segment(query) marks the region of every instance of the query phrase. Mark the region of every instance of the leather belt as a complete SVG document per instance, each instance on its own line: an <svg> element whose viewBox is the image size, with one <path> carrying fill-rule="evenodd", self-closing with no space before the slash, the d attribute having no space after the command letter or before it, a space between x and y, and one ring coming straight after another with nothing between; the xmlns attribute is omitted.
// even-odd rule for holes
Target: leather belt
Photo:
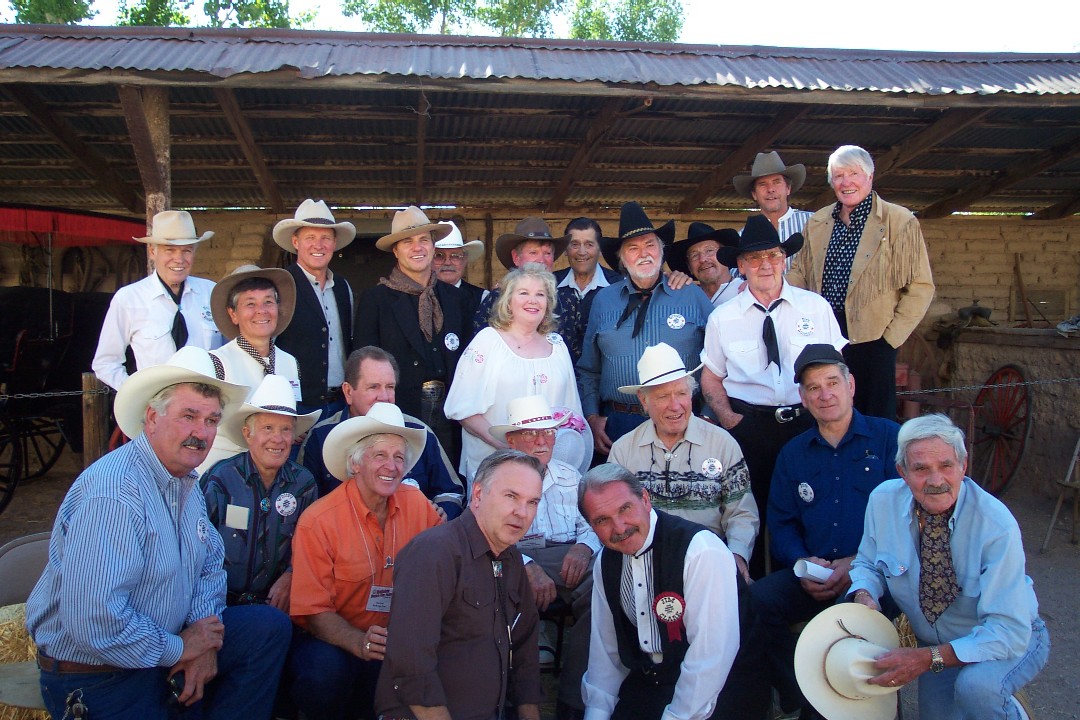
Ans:
<svg viewBox="0 0 1080 720"><path fill-rule="evenodd" d="M58 660L38 651L37 656L38 667L47 672L66 674L122 672L125 668L102 664L89 664L70 661Z"/></svg>
<svg viewBox="0 0 1080 720"><path fill-rule="evenodd" d="M778 424L784 424L792 421L801 416L805 411L804 407L800 404L784 406L767 406L748 403L731 397L732 408L741 414L751 413L759 415L771 415Z"/></svg>
<svg viewBox="0 0 1080 720"><path fill-rule="evenodd" d="M608 402L607 404L609 408L617 412L628 414L633 414L647 416L647 414L641 405L637 404L629 404L617 402Z"/></svg>

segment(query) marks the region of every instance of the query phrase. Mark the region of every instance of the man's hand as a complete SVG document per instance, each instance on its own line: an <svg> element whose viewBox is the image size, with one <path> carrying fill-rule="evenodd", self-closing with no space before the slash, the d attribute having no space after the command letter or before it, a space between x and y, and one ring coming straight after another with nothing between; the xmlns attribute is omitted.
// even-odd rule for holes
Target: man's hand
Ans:
<svg viewBox="0 0 1080 720"><path fill-rule="evenodd" d="M198 620L182 630L179 636L183 642L184 648L178 664L190 661L210 651L216 651L222 647L224 634L224 626L222 622L215 614Z"/></svg>
<svg viewBox="0 0 1080 720"><path fill-rule="evenodd" d="M855 556L851 556L830 561L815 557L805 558L807 560L832 569L833 573L825 583L820 583L810 578L803 578L799 581L804 591L819 602L828 602L846 594L851 585L850 574L850 566Z"/></svg>
<svg viewBox="0 0 1080 720"><path fill-rule="evenodd" d="M748 585L753 583L749 573L747 561L740 555L736 553L732 553L739 573L742 577L745 583Z"/></svg>
<svg viewBox="0 0 1080 720"><path fill-rule="evenodd" d="M183 689L177 700L182 704L189 707L203 698L205 685L215 677L217 672L217 650L209 650L206 652L189 660L179 662L170 669L169 674L170 678L181 670L184 674L184 684Z"/></svg>
<svg viewBox="0 0 1080 720"><path fill-rule="evenodd" d="M718 415L717 419L720 425L726 430L730 430L740 423L744 417L743 415L732 410L730 410L722 414Z"/></svg>
<svg viewBox="0 0 1080 720"><path fill-rule="evenodd" d="M587 573L592 555L592 549L583 543L577 543L567 551L560 571L560 575L566 588L573 589L580 583Z"/></svg>
<svg viewBox="0 0 1080 720"><path fill-rule="evenodd" d="M666 281L669 287L673 290L678 290L693 282L693 278L681 271L673 270L668 273L666 277Z"/></svg>
<svg viewBox="0 0 1080 720"><path fill-rule="evenodd" d="M383 660L385 656L386 646L388 636L386 628L376 625L371 625L365 634L364 641L360 644L358 656L362 659L367 660Z"/></svg>
<svg viewBox="0 0 1080 720"><path fill-rule="evenodd" d="M283 573L271 587L268 592L267 599L267 603L287 614L289 613L290 601L291 583L293 575L291 569Z"/></svg>
<svg viewBox="0 0 1080 720"><path fill-rule="evenodd" d="M539 611L543 612L556 597L556 587L554 582L536 562L529 562L525 567L530 584L535 596L535 602Z"/></svg>
<svg viewBox="0 0 1080 720"><path fill-rule="evenodd" d="M586 417L592 431L594 442L594 447L597 452L605 455L609 453L612 443L605 431L607 418L597 414L593 414Z"/></svg>
<svg viewBox="0 0 1080 720"><path fill-rule="evenodd" d="M921 648L900 648L889 651L876 659L874 665L880 674L866 681L869 683L885 687L900 687L916 679L930 668L931 658L930 648Z"/></svg>
<svg viewBox="0 0 1080 720"><path fill-rule="evenodd" d="M864 605L875 611L880 611L880 607L867 590L863 589L858 590L852 598L852 602L856 602Z"/></svg>
<svg viewBox="0 0 1080 720"><path fill-rule="evenodd" d="M428 500L432 506L437 514L443 522L447 522L447 516L445 510L440 506L433 501Z"/></svg>

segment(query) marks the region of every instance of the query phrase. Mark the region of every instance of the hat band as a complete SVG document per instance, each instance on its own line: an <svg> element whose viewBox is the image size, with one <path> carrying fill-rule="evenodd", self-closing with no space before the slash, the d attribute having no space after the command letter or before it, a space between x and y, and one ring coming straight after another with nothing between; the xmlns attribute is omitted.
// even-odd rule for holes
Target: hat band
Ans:
<svg viewBox="0 0 1080 720"><path fill-rule="evenodd" d="M294 415L298 414L296 408L287 406L277 405L267 405L263 406L258 406L262 411L273 412L286 412Z"/></svg>
<svg viewBox="0 0 1080 720"><path fill-rule="evenodd" d="M337 223L332 219L328 219L320 217L312 218L301 219L301 222L312 224L325 225L333 225Z"/></svg>
<svg viewBox="0 0 1080 720"><path fill-rule="evenodd" d="M620 236L620 239L624 239L629 236L645 232L651 232L655 233L656 229L651 226L647 226L636 229L627 231Z"/></svg>
<svg viewBox="0 0 1080 720"><path fill-rule="evenodd" d="M648 379L642 382L641 385L648 385L666 376L682 372L685 373L687 372L685 367L681 367L679 368L670 370Z"/></svg>
<svg viewBox="0 0 1080 720"><path fill-rule="evenodd" d="M549 421L555 419L550 414L545 416L540 416L533 418L523 419L512 424L516 427L519 427L525 424L543 421Z"/></svg>
<svg viewBox="0 0 1080 720"><path fill-rule="evenodd" d="M433 223L428 222L428 223L417 224L404 227L399 230L395 231L395 233L399 232L403 232L420 228L429 226Z"/></svg>

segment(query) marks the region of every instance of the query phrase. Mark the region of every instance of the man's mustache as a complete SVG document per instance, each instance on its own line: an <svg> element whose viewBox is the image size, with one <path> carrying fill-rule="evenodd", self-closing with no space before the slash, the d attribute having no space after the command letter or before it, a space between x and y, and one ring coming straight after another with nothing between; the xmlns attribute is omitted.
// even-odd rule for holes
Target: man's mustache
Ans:
<svg viewBox="0 0 1080 720"><path fill-rule="evenodd" d="M208 446L206 441L195 437L190 437L182 443L182 447L198 450L205 450Z"/></svg>

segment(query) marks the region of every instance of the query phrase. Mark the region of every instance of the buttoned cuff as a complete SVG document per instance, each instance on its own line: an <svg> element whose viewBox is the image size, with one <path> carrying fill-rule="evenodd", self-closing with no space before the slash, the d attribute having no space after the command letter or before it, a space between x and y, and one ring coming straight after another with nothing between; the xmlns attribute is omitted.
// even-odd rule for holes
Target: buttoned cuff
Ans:
<svg viewBox="0 0 1080 720"><path fill-rule="evenodd" d="M436 671L422 675L397 677L393 678L393 690L400 704L406 707L416 705L426 707L447 706L446 696L440 679Z"/></svg>

